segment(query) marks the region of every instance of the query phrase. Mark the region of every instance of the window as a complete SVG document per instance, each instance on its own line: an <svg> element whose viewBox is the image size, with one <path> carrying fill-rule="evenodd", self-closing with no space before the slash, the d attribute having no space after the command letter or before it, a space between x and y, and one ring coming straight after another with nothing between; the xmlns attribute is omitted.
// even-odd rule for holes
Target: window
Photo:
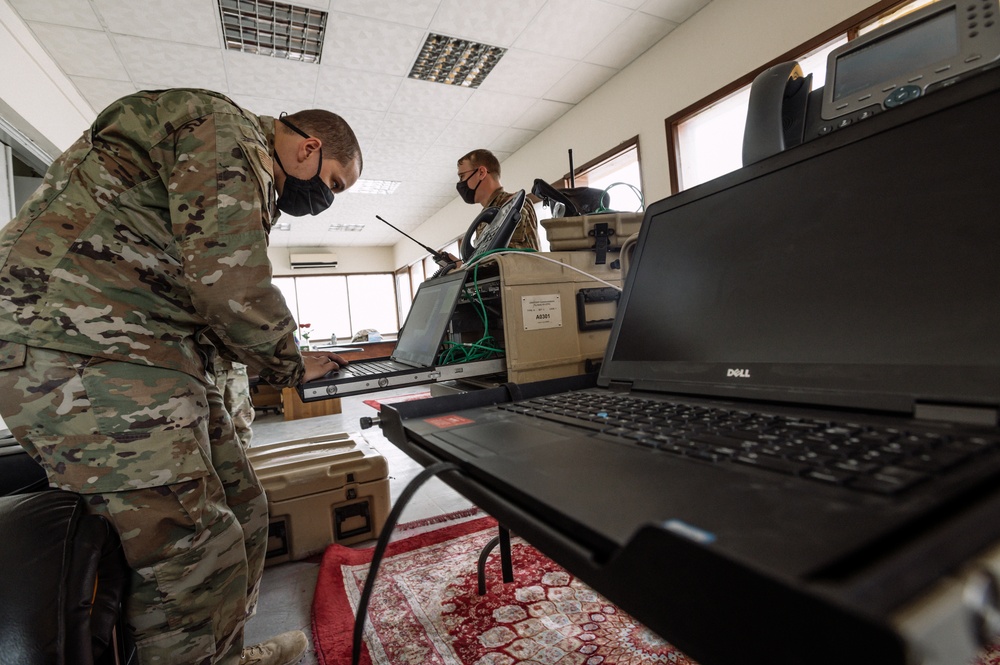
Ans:
<svg viewBox="0 0 1000 665"><path fill-rule="evenodd" d="M611 210L632 212L642 210L642 184L638 136L636 136L574 170L573 184L577 187L590 187L607 191L610 201L609 206ZM570 187L570 175L567 174L557 187Z"/></svg>
<svg viewBox="0 0 1000 665"><path fill-rule="evenodd" d="M794 59L798 61L805 75L813 74L813 89L824 85L828 53L851 39L928 4L934 0L912 0L903 4L883 0L865 12L834 28L806 44L767 64L705 99L666 120L672 191L676 192L697 185L741 167L743 133L749 101L750 84L757 75L772 65Z"/></svg>
<svg viewBox="0 0 1000 665"><path fill-rule="evenodd" d="M399 321L404 322L409 312L413 297L410 273L408 269L399 271L395 274L396 286L397 316Z"/></svg>
<svg viewBox="0 0 1000 665"><path fill-rule="evenodd" d="M422 259L411 265L406 269L401 269L397 274L397 290L399 301L398 307L399 321L404 322L415 294L421 283L435 274L439 267L429 254ZM460 238L437 250L460 258ZM406 284L406 288L403 288L402 284Z"/></svg>
<svg viewBox="0 0 1000 665"><path fill-rule="evenodd" d="M297 322L309 324L310 340L315 342L330 340L335 336L342 340L351 338L357 331L368 328L377 330L383 334L398 332L399 326L396 303L396 284L392 274L373 274L369 275L340 275L274 278L273 282L282 293Z"/></svg>

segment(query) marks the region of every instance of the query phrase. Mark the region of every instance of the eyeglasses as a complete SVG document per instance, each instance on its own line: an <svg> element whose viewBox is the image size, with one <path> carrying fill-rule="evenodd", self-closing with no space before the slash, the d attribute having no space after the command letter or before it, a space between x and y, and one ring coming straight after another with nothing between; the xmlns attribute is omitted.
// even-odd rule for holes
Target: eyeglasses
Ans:
<svg viewBox="0 0 1000 665"><path fill-rule="evenodd" d="M468 175L469 174L473 173L478 170L478 167L469 170L465 172L460 172L457 174L460 182L466 180Z"/></svg>

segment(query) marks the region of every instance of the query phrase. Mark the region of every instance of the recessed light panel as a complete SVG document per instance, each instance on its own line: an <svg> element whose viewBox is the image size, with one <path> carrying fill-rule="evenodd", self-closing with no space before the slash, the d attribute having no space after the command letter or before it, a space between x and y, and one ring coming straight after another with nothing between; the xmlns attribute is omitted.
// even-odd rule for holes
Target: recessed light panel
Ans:
<svg viewBox="0 0 1000 665"><path fill-rule="evenodd" d="M430 33L427 38L408 76L415 79L474 88L478 88L506 51L506 49L461 39Z"/></svg>
<svg viewBox="0 0 1000 665"><path fill-rule="evenodd" d="M366 226L362 224L333 224L328 227L328 231L361 232Z"/></svg>
<svg viewBox="0 0 1000 665"><path fill-rule="evenodd" d="M319 64L321 55L328 14L322 11L266 0L218 0L223 33L227 48L257 54Z"/></svg>
<svg viewBox="0 0 1000 665"><path fill-rule="evenodd" d="M398 181L384 180L360 179L346 192L353 194L392 194L398 187L402 183Z"/></svg>

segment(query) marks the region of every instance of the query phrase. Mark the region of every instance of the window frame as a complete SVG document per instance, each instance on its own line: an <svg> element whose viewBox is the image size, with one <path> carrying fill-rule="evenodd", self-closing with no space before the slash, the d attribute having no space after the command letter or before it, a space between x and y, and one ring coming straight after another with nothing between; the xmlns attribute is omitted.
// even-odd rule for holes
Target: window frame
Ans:
<svg viewBox="0 0 1000 665"><path fill-rule="evenodd" d="M563 175L561 179L551 183L554 188L567 188L573 186L586 186L575 181L579 178L585 177L587 173L596 169L608 163L634 148L636 152L636 159L639 169L640 184L644 181L642 167L642 158L639 135L629 138L580 166L573 166L571 171Z"/></svg>

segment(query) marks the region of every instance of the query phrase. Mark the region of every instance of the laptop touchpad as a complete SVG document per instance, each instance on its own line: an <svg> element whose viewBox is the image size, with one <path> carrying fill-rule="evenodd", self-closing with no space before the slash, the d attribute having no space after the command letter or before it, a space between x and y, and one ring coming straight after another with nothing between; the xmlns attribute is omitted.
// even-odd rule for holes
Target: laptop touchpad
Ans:
<svg viewBox="0 0 1000 665"><path fill-rule="evenodd" d="M440 439L449 443L475 457L481 457L508 453L526 447L533 447L568 438L562 434L513 422L495 422L465 427L458 431L442 432L435 435Z"/></svg>

